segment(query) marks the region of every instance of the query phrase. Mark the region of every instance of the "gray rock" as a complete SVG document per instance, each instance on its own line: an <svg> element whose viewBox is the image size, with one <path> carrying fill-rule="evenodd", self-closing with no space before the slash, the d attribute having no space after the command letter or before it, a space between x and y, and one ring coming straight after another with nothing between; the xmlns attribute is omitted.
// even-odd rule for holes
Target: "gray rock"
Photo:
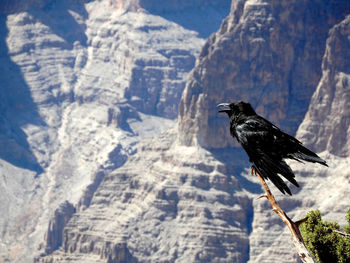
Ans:
<svg viewBox="0 0 350 263"><path fill-rule="evenodd" d="M76 211L75 207L70 203L67 201L63 203L59 206L59 207L55 212L53 218L50 220L48 229L45 236L45 254L49 254L58 249L62 244L62 238L63 234L62 232L65 226L71 218Z"/></svg>
<svg viewBox="0 0 350 263"><path fill-rule="evenodd" d="M80 1L54 1L44 7L17 10L6 1L6 14L0 34L2 67L0 109L6 109L6 116L0 124L4 135L0 139L6 142L14 138L16 147L12 148L12 159L0 162L1 190L0 198L2 205L0 256L10 262L29 262L36 253L46 252L43 244L40 251L36 250L48 227L46 247L48 253L37 258L38 262L279 262L293 263L298 261L289 236L279 219L264 200L254 200L262 192L256 178L249 176L247 159L242 151L233 147L235 141L228 135L227 119L218 115L215 105L223 100L243 99L251 102L258 112L293 134L310 108L297 134L308 147L314 147L329 164L329 169L311 165L291 164L301 185L300 189L293 188L293 198L276 195L281 205L293 219L301 219L309 209L318 208L328 220L337 220L342 224L350 193L347 117L347 74L348 19L341 21L349 8L348 3L321 1L233 1L230 13L217 33L211 36L203 48L188 79L179 108L178 130L174 121L159 116L175 117L178 100L194 58L204 41L201 37L210 31L194 32L203 17L207 21L213 7L221 6L225 1L209 1L203 6L211 8L193 13L190 9L204 3L195 0L176 5L174 0L152 10L156 1L103 1L84 3ZM65 200L77 205L76 213L71 205L53 212ZM194 19L188 24L176 23L186 16ZM13 83L22 89L15 93L8 89ZM28 160L21 167L16 161L23 157ZM36 164L44 170L41 175L36 174ZM326 46L322 71L320 64ZM318 134L319 141L314 141L313 134ZM176 127L158 136L170 127ZM311 99L318 81L319 86ZM170 16L168 10L176 10ZM22 134L10 132L22 130Z"/></svg>
<svg viewBox="0 0 350 263"><path fill-rule="evenodd" d="M248 232L249 218L247 212L252 210L252 205L237 179L227 174L234 168L228 169L209 152L195 147L184 147L177 144L176 137L176 130L171 130L156 138L144 143L140 147L137 154L129 158L125 165L106 176L95 193L88 208L74 215L65 228L63 245L60 249L45 257L41 258L41 262L57 262L71 255L78 258L77 262L83 262L88 255L99 256L100 260L106 257L103 253L110 244L114 246L126 246L132 258L140 262L247 262L249 247Z"/></svg>
<svg viewBox="0 0 350 263"><path fill-rule="evenodd" d="M329 29L349 11L349 6L345 3L341 8L326 1L307 1L302 3L295 1L233 1L230 15L224 20L219 31L211 36L203 48L196 62L196 66L190 75L179 106L179 139L185 145L199 145L209 148L222 148L234 145L227 128L226 116L218 117L216 105L221 102L242 100L250 102L257 112L283 128L288 133L295 134L297 128L307 111L310 99L321 76L321 70L320 66Z"/></svg>
<svg viewBox="0 0 350 263"><path fill-rule="evenodd" d="M349 35L350 37L350 18L349 16L340 23L334 26L330 31L322 66L322 70L323 74L316 90L312 97L308 111L303 122L300 126L298 132L298 136L304 141L307 146L311 147L319 152L326 150L335 155L343 157L350 157L350 137L349 139L350 130L350 71L349 73L350 64L347 58L350 54Z"/></svg>
<svg viewBox="0 0 350 263"><path fill-rule="evenodd" d="M316 90L311 99L308 111L297 132L297 136L306 146L320 153L330 167L326 169L316 165L291 164L301 187L292 198L278 196L278 200L289 216L295 220L303 218L309 209L319 209L326 220L339 222L343 226L345 222L345 214L349 207L348 197L350 193L349 160L350 155L347 150L350 132L346 124L348 120L349 86L345 80L348 76L344 66L347 62L346 58L349 51L350 21L349 16L331 29L326 43L326 48L322 63L322 76ZM253 230L250 236L250 258L249 263L262 262L279 262L282 257L284 262L295 263L299 261L286 228L278 222L279 218L271 212L267 213L270 204L253 201L254 211Z"/></svg>
<svg viewBox="0 0 350 263"><path fill-rule="evenodd" d="M43 241L50 219L55 220L55 211L61 203L67 200L82 210L89 206L93 195L106 174L124 164L128 157L135 153L136 146L141 139L154 136L175 125L178 101L184 88L187 75L204 40L202 34L209 34L218 27L221 19L229 12L215 3L199 10L186 10L187 17L193 16L186 26L176 22L181 16L180 5L171 13L172 4L165 11L172 19L143 8L123 8L129 1L76 1L72 0L54 1L31 0L27 1L3 1L0 7L0 107L1 111L0 128L1 188L0 199L4 201L0 211L4 215L1 220L0 258L13 262L30 262L36 254L44 252L36 250ZM211 12L215 14L215 22L199 34L191 24L198 23ZM123 246L112 243L106 247L106 251L124 250ZM57 224L57 232L63 225ZM46 245L41 245L42 251Z"/></svg>

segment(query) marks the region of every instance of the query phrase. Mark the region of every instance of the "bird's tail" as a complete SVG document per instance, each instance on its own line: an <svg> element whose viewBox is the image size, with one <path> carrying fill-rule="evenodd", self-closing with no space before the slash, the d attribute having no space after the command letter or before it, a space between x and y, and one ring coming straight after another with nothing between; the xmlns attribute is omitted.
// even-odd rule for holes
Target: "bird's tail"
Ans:
<svg viewBox="0 0 350 263"><path fill-rule="evenodd" d="M254 161L254 165L257 170L262 177L266 179L270 179L273 184L284 194L287 193L292 196L292 194L289 188L279 175L279 174L286 178L289 181L296 186L299 187L299 184L296 182L294 173L291 169L283 160L279 161L274 160L276 161L271 160L268 156L264 156L257 161Z"/></svg>
<svg viewBox="0 0 350 263"><path fill-rule="evenodd" d="M300 161L302 160L315 163L319 163L323 165L328 166L326 162L326 161L321 158L316 154L310 150L305 147L301 145L300 144L296 152L288 154L288 158L294 159Z"/></svg>

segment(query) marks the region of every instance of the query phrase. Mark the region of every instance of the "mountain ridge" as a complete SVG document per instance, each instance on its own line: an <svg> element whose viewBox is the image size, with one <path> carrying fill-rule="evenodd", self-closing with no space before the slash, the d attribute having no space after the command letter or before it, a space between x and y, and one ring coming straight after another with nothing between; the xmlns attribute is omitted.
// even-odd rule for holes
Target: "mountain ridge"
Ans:
<svg viewBox="0 0 350 263"><path fill-rule="evenodd" d="M124 164L129 155L133 155L139 141L163 131L173 125L177 105L187 74L204 39L199 35L159 16L148 13L142 9L130 12L113 7L112 1L66 1L6 1L1 8L1 63L3 70L0 87L2 91L0 105L6 114L1 120L2 157L1 164L1 199L6 201L2 207L2 244L0 248L0 257L13 262L27 262L33 258L42 242L50 220L58 206L67 200L82 209L89 205L91 196L106 173ZM226 15L221 8L217 13L218 17ZM142 83L146 84L145 89L141 90ZM149 106L156 101L157 107ZM142 130L142 122L147 123ZM216 23L222 19L216 18Z"/></svg>
<svg viewBox="0 0 350 263"><path fill-rule="evenodd" d="M4 92L0 100L1 108L8 110L0 127L5 132L2 141L11 141L19 147L10 163L0 159L2 214L2 239L0 255L10 262L28 262L34 258L38 262L250 262L280 262L275 259L282 257L289 263L299 262L284 228L264 201L255 199L262 191L254 177L250 176L248 159L228 133L227 118L219 116L215 105L223 100L246 100L252 103L259 113L298 138L328 161L329 169L290 162L301 188L292 188L293 198L275 194L281 205L293 219L301 219L309 209L319 208L327 220L343 220L347 205L346 198L350 193L347 117L348 88L346 65L348 26L349 3L343 2L305 1L302 10L296 1L232 1L230 13L223 21L220 28L205 41L202 36L209 36L214 25L206 31L197 31L201 21L214 13L216 23L224 17L223 7L227 1L208 1L204 9L193 15L194 25L181 24L179 20L192 14L179 15L182 7L171 2L161 10L152 10L152 1L99 1L77 2L68 0L63 2L51 1L43 7L40 1L33 1L33 8L6 6L7 12L2 11L1 51L2 68L9 66L13 72L6 69L0 87L4 91L11 89L11 73L18 77L17 86L25 85L22 97L14 96L14 109L7 104L12 94ZM201 1L188 1L185 6L190 11L189 5L197 6ZM14 160L21 160L22 153L29 161L17 164ZM58 209L62 203L69 209ZM344 143L336 140L338 134ZM312 139L317 134L319 141ZM17 129L20 133L10 133ZM18 118L9 123L18 114Z"/></svg>

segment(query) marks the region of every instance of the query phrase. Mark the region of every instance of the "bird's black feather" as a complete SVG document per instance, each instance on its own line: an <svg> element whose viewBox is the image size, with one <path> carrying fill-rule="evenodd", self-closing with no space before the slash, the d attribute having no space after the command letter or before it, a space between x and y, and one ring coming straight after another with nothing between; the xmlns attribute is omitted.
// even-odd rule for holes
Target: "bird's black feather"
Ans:
<svg viewBox="0 0 350 263"><path fill-rule="evenodd" d="M247 153L251 162L262 177L266 179L270 179L282 193L287 193L291 195L291 191L279 175L281 175L296 186L299 186L295 179L294 173L284 160L286 158L302 161L314 162L327 166L326 162L313 152L302 145L302 143L295 138L285 133L266 119L256 114L254 110L249 103L242 102L230 103L224 103L217 106L226 107L219 112L226 112L230 119L230 131L233 137L235 137Z"/></svg>

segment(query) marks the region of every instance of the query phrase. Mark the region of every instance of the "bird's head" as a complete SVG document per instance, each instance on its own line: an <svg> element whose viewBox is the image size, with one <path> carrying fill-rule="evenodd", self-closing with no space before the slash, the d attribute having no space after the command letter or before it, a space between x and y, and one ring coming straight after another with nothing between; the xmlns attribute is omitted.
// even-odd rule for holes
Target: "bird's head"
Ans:
<svg viewBox="0 0 350 263"><path fill-rule="evenodd" d="M249 116L254 115L256 114L254 110L250 104L242 101L238 101L240 102L226 103L221 103L216 106L222 109L219 110L219 112L225 112L227 113L229 117L234 116L242 115Z"/></svg>

